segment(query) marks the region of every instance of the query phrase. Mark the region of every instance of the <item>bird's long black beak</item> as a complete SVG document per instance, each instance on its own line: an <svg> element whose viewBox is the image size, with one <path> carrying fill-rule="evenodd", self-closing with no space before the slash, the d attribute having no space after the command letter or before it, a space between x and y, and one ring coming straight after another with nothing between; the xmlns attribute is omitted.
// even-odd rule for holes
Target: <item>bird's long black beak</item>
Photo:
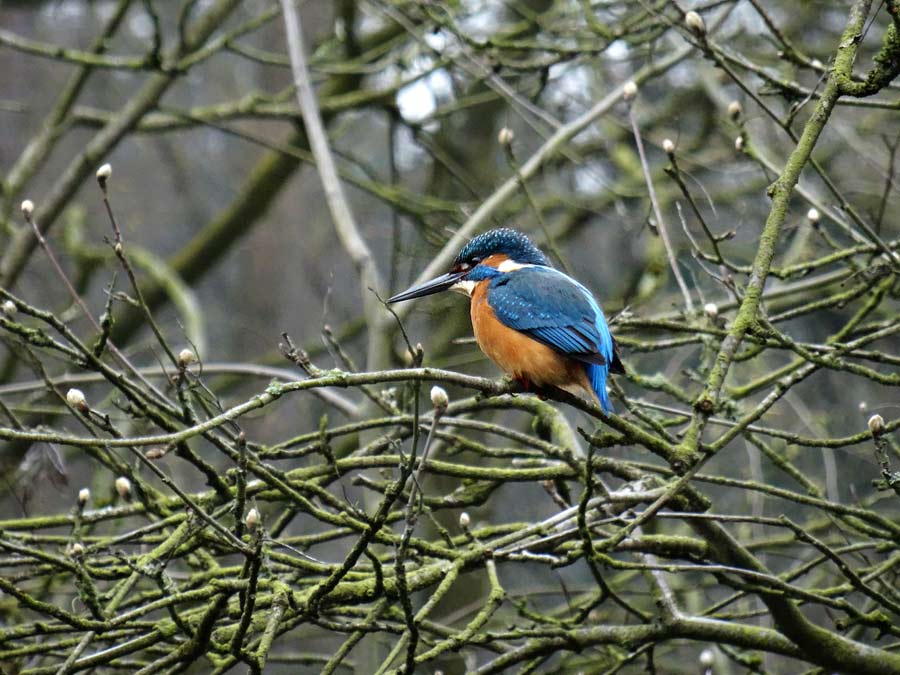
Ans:
<svg viewBox="0 0 900 675"><path fill-rule="evenodd" d="M388 303L393 303L434 294L448 289L464 277L467 271L447 273L430 280L414 286L401 293L395 295L388 300Z"/></svg>

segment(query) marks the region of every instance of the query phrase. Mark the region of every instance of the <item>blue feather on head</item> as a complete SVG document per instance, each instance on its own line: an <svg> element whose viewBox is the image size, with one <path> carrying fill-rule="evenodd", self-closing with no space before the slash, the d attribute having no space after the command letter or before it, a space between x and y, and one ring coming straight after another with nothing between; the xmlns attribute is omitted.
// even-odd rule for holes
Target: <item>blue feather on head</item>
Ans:
<svg viewBox="0 0 900 675"><path fill-rule="evenodd" d="M550 262L541 250L537 248L531 240L521 232L508 228L496 228L476 236L463 247L456 259L455 264L471 263L475 260L482 260L493 254L504 254L517 263L545 266L550 266Z"/></svg>

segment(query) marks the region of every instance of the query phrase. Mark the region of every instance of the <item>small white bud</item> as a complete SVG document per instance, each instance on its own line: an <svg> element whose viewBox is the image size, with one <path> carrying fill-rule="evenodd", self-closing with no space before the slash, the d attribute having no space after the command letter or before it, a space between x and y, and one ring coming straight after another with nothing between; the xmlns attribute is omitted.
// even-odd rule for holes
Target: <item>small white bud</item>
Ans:
<svg viewBox="0 0 900 675"><path fill-rule="evenodd" d="M245 517L245 526L251 531L255 530L258 525L260 521L260 515L259 511L255 508L251 508L247 513Z"/></svg>
<svg viewBox="0 0 900 675"><path fill-rule="evenodd" d="M178 357L178 362L181 367L185 367L193 363L198 359L196 355L191 349L185 348L179 352Z"/></svg>
<svg viewBox="0 0 900 675"><path fill-rule="evenodd" d="M66 394L66 400L69 405L80 411L85 412L89 409L84 393L80 390L76 388L70 388Z"/></svg>
<svg viewBox="0 0 900 675"><path fill-rule="evenodd" d="M858 404L858 408L861 413L865 413L866 412L868 407L866 401L862 401Z"/></svg>
<svg viewBox="0 0 900 675"><path fill-rule="evenodd" d="M106 163L101 166L97 169L96 176L97 180L102 183L107 181L111 177L112 171L111 163Z"/></svg>
<svg viewBox="0 0 900 675"><path fill-rule="evenodd" d="M465 529L469 527L471 520L469 514L466 512L462 512L459 516L459 524L460 528Z"/></svg>
<svg viewBox="0 0 900 675"><path fill-rule="evenodd" d="M820 212L815 208L811 208L807 213L807 218L810 223L815 225L819 223L820 219Z"/></svg>
<svg viewBox="0 0 900 675"><path fill-rule="evenodd" d="M711 319L715 319L718 315L718 306L714 303L706 303L703 308L706 315Z"/></svg>
<svg viewBox="0 0 900 675"><path fill-rule="evenodd" d="M165 448L160 446L156 446L148 449L145 453L146 458L151 460L155 460L165 456L166 452Z"/></svg>
<svg viewBox="0 0 900 675"><path fill-rule="evenodd" d="M885 423L883 417L878 414L874 414L867 420L868 427L873 436L879 436L885 432Z"/></svg>
<svg viewBox="0 0 900 675"><path fill-rule="evenodd" d="M638 90L638 85L632 80L628 80L623 86L623 96L626 101L630 101L636 97Z"/></svg>
<svg viewBox="0 0 900 675"><path fill-rule="evenodd" d="M811 59L813 60L809 63L814 69L818 70L822 70L824 67L823 63L818 59Z"/></svg>
<svg viewBox="0 0 900 675"><path fill-rule="evenodd" d="M739 152L743 150L744 146L744 140L743 136L739 136L735 138L734 144L735 150Z"/></svg>
<svg viewBox="0 0 900 675"><path fill-rule="evenodd" d="M132 487L131 482L126 476L120 476L115 481L115 489L121 499L126 500L130 497Z"/></svg>
<svg viewBox="0 0 900 675"><path fill-rule="evenodd" d="M498 135L498 143L502 146L509 146L514 139L515 135L512 129L505 126L499 130Z"/></svg>
<svg viewBox="0 0 900 675"><path fill-rule="evenodd" d="M432 387L430 394L432 405L437 409L445 409L449 403L449 399L446 391L441 387L436 385Z"/></svg>
<svg viewBox="0 0 900 675"><path fill-rule="evenodd" d="M694 10L686 12L684 20L686 25L690 30L699 35L704 35L706 32L706 28L705 23L701 15Z"/></svg>
<svg viewBox="0 0 900 675"><path fill-rule="evenodd" d="M675 149L675 145L673 141L669 138L665 138L662 143L662 147L665 152L670 155L674 153Z"/></svg>
<svg viewBox="0 0 900 675"><path fill-rule="evenodd" d="M91 491L87 488L81 488L78 493L78 504L80 508L84 508L89 501L91 497Z"/></svg>
<svg viewBox="0 0 900 675"><path fill-rule="evenodd" d="M84 547L80 542L75 542L70 546L69 551L70 555L77 558L81 557L84 553Z"/></svg>
<svg viewBox="0 0 900 675"><path fill-rule="evenodd" d="M29 199L25 199L21 204L21 209L22 213L26 220L30 221L32 217L34 209L34 203Z"/></svg>
<svg viewBox="0 0 900 675"><path fill-rule="evenodd" d="M740 102L736 100L729 102L727 110L728 114L733 120L737 120L741 116L743 111L742 106Z"/></svg>
<svg viewBox="0 0 900 675"><path fill-rule="evenodd" d="M699 656L699 661L702 667L708 668L714 665L715 659L715 652L711 649L704 649Z"/></svg>
<svg viewBox="0 0 900 675"><path fill-rule="evenodd" d="M10 300L5 300L2 305L2 312L8 316L11 316L15 314L17 310L17 308L14 302Z"/></svg>

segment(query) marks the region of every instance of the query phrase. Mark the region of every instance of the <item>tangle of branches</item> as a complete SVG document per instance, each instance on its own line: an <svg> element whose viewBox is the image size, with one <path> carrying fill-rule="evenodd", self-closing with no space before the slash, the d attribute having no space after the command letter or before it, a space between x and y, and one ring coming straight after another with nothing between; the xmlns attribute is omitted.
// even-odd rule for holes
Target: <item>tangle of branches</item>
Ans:
<svg viewBox="0 0 900 675"><path fill-rule="evenodd" d="M821 9L749 0L698 3L536 0L489 9L478 3L336 2L324 39L301 21L324 21L305 5L227 0L172 3L118 1L107 5L88 47L63 46L2 24L0 57L40 62L62 81L43 116L28 98L3 100L2 115L27 117L30 131L4 176L0 236L0 427L4 480L0 537L0 671L10 674L232 672L519 672L900 673L900 448L897 438L900 235L893 192L900 63L900 2L857 0ZM410 281L444 271L464 241L497 222L515 222L604 301L628 371L611 384L617 415L562 392L547 400L518 391L477 356L458 297L390 308L381 301ZM227 169L239 188L196 232L152 232L150 214L165 207L139 189L152 159L127 150L180 134L179 148L210 138L259 152L255 165ZM254 273L267 277L251 290L202 285L217 266L252 264L239 238L280 219L301 235L284 271L273 262L293 239L281 232ZM324 262L342 271L323 294L263 315L270 296ZM302 166L323 199L277 215L276 196ZM270 352L231 358L224 334L254 324ZM219 89L237 63L266 74L283 88ZM118 105L83 102L114 75L133 86ZM186 82L215 103L185 95ZM181 191L203 193L188 177ZM186 157L189 178L201 160ZM138 20L145 32L123 35Z"/></svg>

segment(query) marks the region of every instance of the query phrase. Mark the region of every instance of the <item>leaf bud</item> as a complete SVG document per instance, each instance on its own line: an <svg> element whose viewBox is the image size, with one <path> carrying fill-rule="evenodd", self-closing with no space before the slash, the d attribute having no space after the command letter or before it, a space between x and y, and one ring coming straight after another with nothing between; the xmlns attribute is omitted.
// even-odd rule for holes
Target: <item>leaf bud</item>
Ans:
<svg viewBox="0 0 900 675"><path fill-rule="evenodd" d="M669 138L665 138L662 142L662 147L664 151L669 155L673 154L675 150L675 145L673 141Z"/></svg>
<svg viewBox="0 0 900 675"><path fill-rule="evenodd" d="M711 302L705 304L703 308L704 312L708 318L712 319L716 319L718 315L718 308L716 304Z"/></svg>
<svg viewBox="0 0 900 675"><path fill-rule="evenodd" d="M258 525L260 521L260 514L258 510L254 507L249 510L246 514L244 523L248 530L254 531Z"/></svg>
<svg viewBox="0 0 900 675"><path fill-rule="evenodd" d="M86 413L89 409L84 393L80 389L72 388L66 392L66 400L68 404L77 410Z"/></svg>
<svg viewBox="0 0 900 675"><path fill-rule="evenodd" d="M623 97L625 101L629 101L633 100L636 96L638 92L638 85L632 80L628 80L623 86Z"/></svg>
<svg viewBox="0 0 900 675"><path fill-rule="evenodd" d="M101 186L104 186L107 181L111 176L112 172L111 164L105 163L101 166L100 166L96 172L96 177Z"/></svg>
<svg viewBox="0 0 900 675"><path fill-rule="evenodd" d="M120 476L115 481L115 489L121 499L126 500L130 498L132 487L131 481L126 476Z"/></svg>
<svg viewBox="0 0 900 675"><path fill-rule="evenodd" d="M471 521L470 517L468 513L464 511L464 512L460 513L459 518L459 525L461 529L467 529L469 526Z"/></svg>
<svg viewBox="0 0 900 675"><path fill-rule="evenodd" d="M878 414L874 414L869 418L867 423L870 431L874 437L878 437L885 432L885 423L883 417Z"/></svg>
<svg viewBox="0 0 900 675"><path fill-rule="evenodd" d="M33 214L34 208L34 204L29 198L21 202L21 210L23 215L26 220L30 222Z"/></svg>
<svg viewBox="0 0 900 675"><path fill-rule="evenodd" d="M10 300L5 300L2 304L1 308L3 313L8 316L12 316L17 312L17 308L14 302Z"/></svg>
<svg viewBox="0 0 900 675"><path fill-rule="evenodd" d="M431 402L435 409L443 411L449 404L449 399L446 391L441 387L436 385L431 388L430 396Z"/></svg>
<svg viewBox="0 0 900 675"><path fill-rule="evenodd" d="M739 119L743 112L741 103L736 100L732 100L728 105L728 115L735 121Z"/></svg>
<svg viewBox="0 0 900 675"><path fill-rule="evenodd" d="M706 31L705 23L702 17L698 12L691 10L686 13L684 19L686 26L693 32L698 35L705 35Z"/></svg>
<svg viewBox="0 0 900 675"><path fill-rule="evenodd" d="M85 487L79 490L78 495L78 502L79 508L83 509L87 504L90 501L91 495L90 489Z"/></svg>
<svg viewBox="0 0 900 675"><path fill-rule="evenodd" d="M178 357L178 364L181 368L185 368L196 361L197 357L193 350L188 348L184 348L179 352Z"/></svg>
<svg viewBox="0 0 900 675"><path fill-rule="evenodd" d="M821 216L819 211L815 208L810 208L807 213L807 220L813 225L817 225L820 221Z"/></svg>
<svg viewBox="0 0 900 675"><path fill-rule="evenodd" d="M513 130L505 126L499 130L498 135L498 143L502 146L509 146L514 139L515 135Z"/></svg>

